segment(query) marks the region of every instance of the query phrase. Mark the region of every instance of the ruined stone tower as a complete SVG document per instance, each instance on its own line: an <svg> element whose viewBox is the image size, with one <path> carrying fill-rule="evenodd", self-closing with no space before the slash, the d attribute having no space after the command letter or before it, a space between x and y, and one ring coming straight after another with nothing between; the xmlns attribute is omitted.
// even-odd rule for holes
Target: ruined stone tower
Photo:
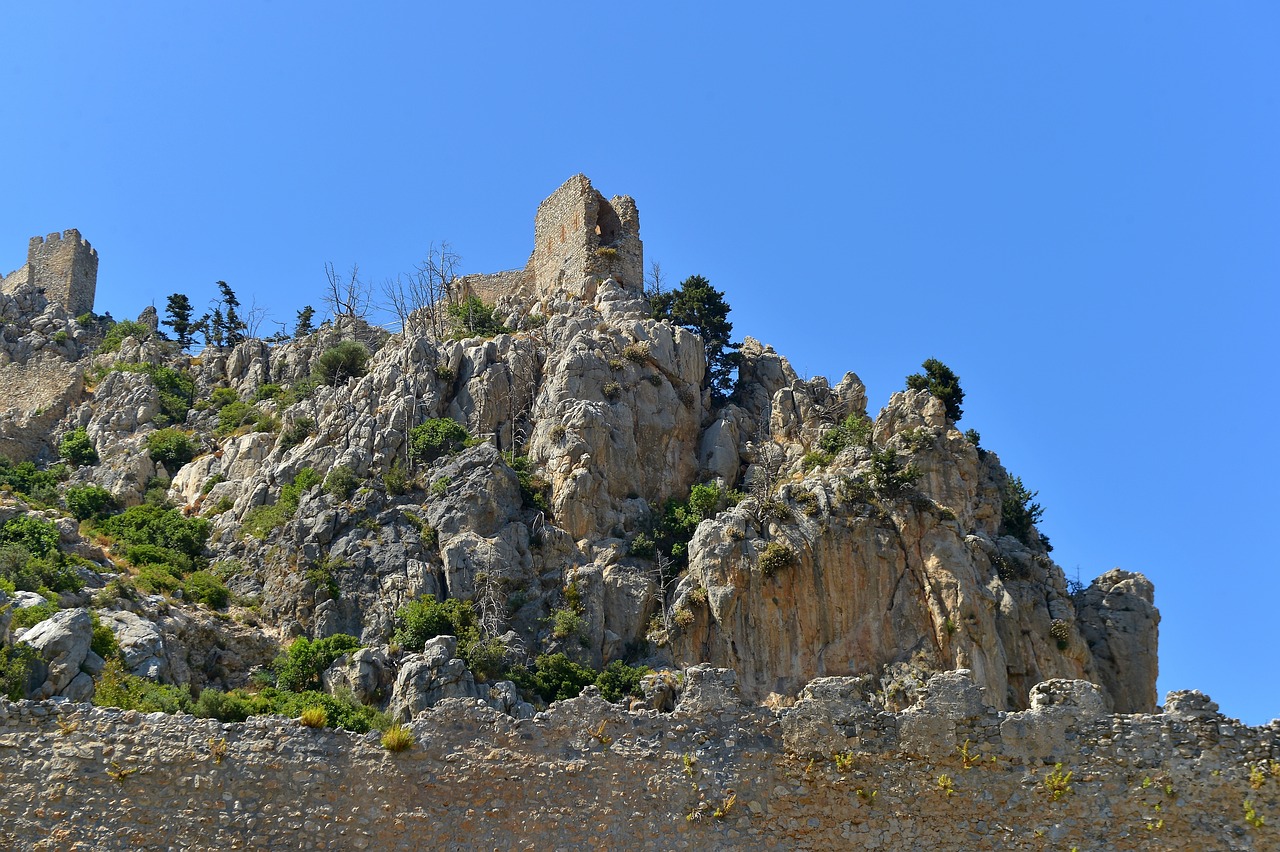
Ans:
<svg viewBox="0 0 1280 852"><path fill-rule="evenodd" d="M30 239L26 264L0 281L0 288L9 293L23 285L34 285L43 289L46 299L60 303L73 317L92 311L95 297L98 254L76 229L69 229L61 234L55 232L45 237L34 236Z"/></svg>
<svg viewBox="0 0 1280 852"><path fill-rule="evenodd" d="M642 297L644 282L643 248L639 233L639 215L634 199L629 196L615 196L607 201L584 174L576 174L539 204L535 217L535 246L525 269L487 274L471 274L459 279L460 294L474 295L491 304L508 293L519 293L539 299L570 297L591 301L595 298L599 283L610 277L635 297Z"/></svg>
<svg viewBox="0 0 1280 852"><path fill-rule="evenodd" d="M587 299L594 298L596 284L609 276L637 296L643 292L643 251L639 233L639 216L634 200L629 196L615 196L607 201L586 176L579 174L572 177L539 205L535 219L535 247L530 263L537 292L542 296L562 290Z"/></svg>

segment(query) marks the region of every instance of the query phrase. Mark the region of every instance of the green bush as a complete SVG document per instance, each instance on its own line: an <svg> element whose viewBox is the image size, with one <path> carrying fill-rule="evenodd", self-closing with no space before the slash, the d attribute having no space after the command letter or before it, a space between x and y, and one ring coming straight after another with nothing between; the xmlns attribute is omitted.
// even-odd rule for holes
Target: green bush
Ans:
<svg viewBox="0 0 1280 852"><path fill-rule="evenodd" d="M398 496L408 492L410 484L408 473L398 457L391 462L382 478L384 486L388 494Z"/></svg>
<svg viewBox="0 0 1280 852"><path fill-rule="evenodd" d="M198 451L198 446L186 432L170 427L151 432L146 439L146 446L153 460L162 464L168 469L173 472L193 459Z"/></svg>
<svg viewBox="0 0 1280 852"><path fill-rule="evenodd" d="M77 520L85 520L102 518L115 508L116 503L110 492L105 489L95 485L85 485L83 486L71 486L65 491L64 499L68 510Z"/></svg>
<svg viewBox="0 0 1280 852"><path fill-rule="evenodd" d="M463 646L460 655L476 679L481 682L494 682L502 676L506 669L508 648L499 637L491 637L487 639L474 639Z"/></svg>
<svg viewBox="0 0 1280 852"><path fill-rule="evenodd" d="M257 423L262 417L262 412L248 403L237 400L221 407L218 411L218 419L215 434L219 436L227 436L243 426Z"/></svg>
<svg viewBox="0 0 1280 852"><path fill-rule="evenodd" d="M198 700L191 704L189 712L198 717L216 719L224 723L241 722L254 715L278 715L299 718L305 710L323 709L328 726L343 728L358 733L384 729L390 724L389 717L373 708L362 705L349 693L332 695L312 690L297 692L268 687L255 693L240 689L225 692L211 687L202 690Z"/></svg>
<svg viewBox="0 0 1280 852"><path fill-rule="evenodd" d="M90 649L104 660L111 660L119 657L121 653L119 644L111 628L101 623L99 616L96 612L90 611L90 615L92 627L92 635Z"/></svg>
<svg viewBox="0 0 1280 852"><path fill-rule="evenodd" d="M164 685L127 673L119 659L109 659L97 679L92 702L95 706L112 707L143 712L163 712L173 714L191 711L193 702L187 689L171 685Z"/></svg>
<svg viewBox="0 0 1280 852"><path fill-rule="evenodd" d="M335 601L340 597L340 586L333 572L335 568L346 567L353 567L351 563L343 560L332 560L327 558L305 570L305 578L316 590L325 589Z"/></svg>
<svg viewBox="0 0 1280 852"><path fill-rule="evenodd" d="M149 376L159 393L161 413L156 419L157 425L183 423L194 401L195 387L194 379L187 373L169 367L143 363L119 363L112 366L112 371L143 373Z"/></svg>
<svg viewBox="0 0 1280 852"><path fill-rule="evenodd" d="M577 697L585 687L596 682L597 674L594 670L573 662L563 652L550 655L541 655L536 658L533 671L521 666L514 667L509 673L511 680L521 689L535 693L548 703Z"/></svg>
<svg viewBox="0 0 1280 852"><path fill-rule="evenodd" d="M223 609L228 605L230 598L230 593L221 580L213 574L207 571L196 571L186 578L182 585L184 599L198 603L202 603L214 609Z"/></svg>
<svg viewBox="0 0 1280 852"><path fill-rule="evenodd" d="M280 395L282 391L281 385L274 383L266 383L259 386L255 392L255 401L263 401L269 399L274 399Z"/></svg>
<svg viewBox="0 0 1280 852"><path fill-rule="evenodd" d="M0 545L0 584L8 591L10 586L14 590L60 593L66 591L79 591L84 585L74 567L68 564L66 556L60 552L52 552L44 557L36 557L23 545L10 543Z"/></svg>
<svg viewBox="0 0 1280 852"><path fill-rule="evenodd" d="M345 384L348 379L365 375L370 354L365 346L355 341L344 341L320 354L316 364L315 373L320 381L331 386Z"/></svg>
<svg viewBox="0 0 1280 852"><path fill-rule="evenodd" d="M401 607L396 613L396 629L391 640L408 650L420 651L428 640L441 635L451 635L458 638L460 646L466 641L476 638L478 631L476 614L472 602L453 598L438 602L433 595L425 595Z"/></svg>
<svg viewBox="0 0 1280 852"><path fill-rule="evenodd" d="M281 433L280 441L282 448L287 449L303 442L316 431L316 423L312 418L300 417L293 421L290 426Z"/></svg>
<svg viewBox="0 0 1280 852"><path fill-rule="evenodd" d="M472 296L460 302L448 306L447 313L453 327L453 338L458 339L469 337L490 337L510 331L495 315L494 307L486 304L478 297Z"/></svg>
<svg viewBox="0 0 1280 852"><path fill-rule="evenodd" d="M153 545L177 551L193 559L200 558L211 529L210 521L202 518L185 518L180 511L149 504L143 504L130 508L99 523L99 529L126 545Z"/></svg>
<svg viewBox="0 0 1280 852"><path fill-rule="evenodd" d="M296 692L319 688L321 684L321 675L339 656L363 647L357 637L345 634L335 634L328 637L312 641L304 637L296 639L272 664L277 686L281 689Z"/></svg>
<svg viewBox="0 0 1280 852"><path fill-rule="evenodd" d="M566 607L555 610L551 617L553 639L565 639L583 636L587 627L587 623L580 613L574 609Z"/></svg>
<svg viewBox="0 0 1280 852"><path fill-rule="evenodd" d="M81 427L69 431L63 436L59 444L59 453L62 458L72 465L79 466L96 464L98 460L97 451L88 436L85 428Z"/></svg>
<svg viewBox="0 0 1280 852"><path fill-rule="evenodd" d="M193 569L193 561L189 555L170 548L147 544L129 545L125 550L126 559L134 566L139 567L148 565L169 566L177 572L184 573Z"/></svg>
<svg viewBox="0 0 1280 852"><path fill-rule="evenodd" d="M652 560L656 555L655 542L646 534L640 531L631 541L629 547L629 555L635 558L641 559Z"/></svg>
<svg viewBox="0 0 1280 852"><path fill-rule="evenodd" d="M802 470L807 473L816 468L825 466L829 464L833 461L834 457L831 452L820 450L806 453L802 460Z"/></svg>
<svg viewBox="0 0 1280 852"><path fill-rule="evenodd" d="M13 702L26 698L33 670L36 665L38 654L32 647L19 641L11 646L0 645L0 693Z"/></svg>
<svg viewBox="0 0 1280 852"><path fill-rule="evenodd" d="M216 409L220 409L226 406L240 401L238 394L235 389L227 387L220 387L212 390L209 396L209 404Z"/></svg>
<svg viewBox="0 0 1280 852"><path fill-rule="evenodd" d="M55 506L57 502L57 486L67 475L67 467L63 464L56 464L44 470L39 470L33 462L27 461L16 463L0 455L0 489L8 488L14 492L25 495L37 502Z"/></svg>
<svg viewBox="0 0 1280 852"><path fill-rule="evenodd" d="M464 426L451 418L433 418L412 429L409 436L409 456L415 461L429 463L444 455L455 453L463 448L469 436Z"/></svg>
<svg viewBox="0 0 1280 852"><path fill-rule="evenodd" d="M845 449L851 447L866 447L871 444L873 428L873 424L870 419L854 414L847 417L838 425L826 431L820 438L818 443L821 450L834 455L838 454Z"/></svg>
<svg viewBox="0 0 1280 852"><path fill-rule="evenodd" d="M362 481L348 465L338 465L331 469L324 480L324 489L329 495L342 500L348 499Z"/></svg>
<svg viewBox="0 0 1280 852"><path fill-rule="evenodd" d="M947 417L953 422L958 422L961 418L964 393L960 387L960 380L954 372L939 360L931 358L923 362L924 374L913 374L907 377L907 385L909 389L916 390L925 389L945 404Z"/></svg>
<svg viewBox="0 0 1280 852"><path fill-rule="evenodd" d="M525 507L535 509L549 515L551 511L550 501L551 485L542 475L535 471L531 460L526 456L513 456L509 456L509 465L517 474L522 497L522 502Z"/></svg>
<svg viewBox="0 0 1280 852"><path fill-rule="evenodd" d="M182 583L182 574L175 566L166 563L146 564L140 567L137 574L132 580L137 589L146 594L170 594L180 588Z"/></svg>
<svg viewBox="0 0 1280 852"><path fill-rule="evenodd" d="M920 472L912 465L903 466L899 457L895 450L887 448L872 453L871 460L870 483L874 489L887 497L898 497L907 491L920 478Z"/></svg>
<svg viewBox="0 0 1280 852"><path fill-rule="evenodd" d="M60 542L60 535L55 525L32 515L19 515L10 519L0 526L0 545L16 545L23 548L35 557L43 557L57 550Z"/></svg>
<svg viewBox="0 0 1280 852"><path fill-rule="evenodd" d="M150 328L138 322L130 320L124 320L115 323L108 329L102 342L97 349L97 353L110 353L118 351L123 340L127 337L133 337L141 342L151 337L152 333Z"/></svg>
<svg viewBox="0 0 1280 852"><path fill-rule="evenodd" d="M713 517L725 507L736 503L742 496L737 492L727 492L714 483L706 483L693 486L686 501L669 500L664 504L661 516L657 519L652 532L656 549L673 560L673 568L677 570L686 558L687 546L700 522Z"/></svg>
<svg viewBox="0 0 1280 852"><path fill-rule="evenodd" d="M596 679L596 684L605 700L612 702L617 702L628 696L643 697L640 682L644 676L651 673L652 669L646 666L633 667L620 660L614 660L609 663Z"/></svg>

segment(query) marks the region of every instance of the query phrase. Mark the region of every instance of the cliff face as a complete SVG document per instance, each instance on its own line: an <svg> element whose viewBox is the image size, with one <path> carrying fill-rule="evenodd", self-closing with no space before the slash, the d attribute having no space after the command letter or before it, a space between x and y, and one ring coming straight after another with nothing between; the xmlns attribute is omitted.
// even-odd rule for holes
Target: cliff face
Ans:
<svg viewBox="0 0 1280 852"><path fill-rule="evenodd" d="M713 402L702 339L686 329L652 319L635 283L606 277L610 246L591 231L588 255L601 268L590 283L539 281L533 261L517 289L497 299L498 316L513 332L447 341L411 331L391 335L344 317L303 338L270 344L256 339L191 359L160 340L128 338L111 354L91 354L91 334L52 306L9 297L8 309L24 311L20 339L6 334L7 370L32 370L46 348L66 375L48 385L38 413L52 425L41 439L0 436L48 459L61 434L83 427L100 461L75 470L67 484L98 483L124 507L158 496L212 526L205 558L233 595L231 621L169 596L114 597L106 582L138 573L122 553L64 521L62 546L98 566L81 568L86 591L63 595L62 606L95 608L122 640L139 644L134 673L193 686L238 687L288 639L350 633L373 650L332 677L383 706L424 707L423 694L489 696L483 678L440 680L451 651L435 666L417 649L390 648L396 611L422 594L473 601L511 663L556 650L596 669L615 659L679 668L705 662L734 670L748 699L793 695L815 676L866 674L878 678L883 706L906 706L929 671L966 668L997 709L1026 708L1030 687L1047 678L1081 678L1098 684L1104 703L1120 712L1155 708L1157 614L1146 578L1115 570L1074 595L1036 533L1000 536L1008 478L996 454L976 448L948 419L942 402L924 390L898 392L870 422L864 386L852 372L832 388L824 379L800 380L782 355L748 337L731 403ZM682 501L699 482L716 482L722 498L675 561L643 547L669 500ZM477 441L431 460L410 453L410 431L431 418L453 418ZM360 341L371 353L365 374L312 388L307 383L322 355L343 341ZM189 462L157 461L146 440L167 420L189 433L197 451ZM309 468L319 476L349 470L354 488L303 487L270 526L260 519ZM191 377L195 408L175 418L165 370ZM227 428L226 399L253 405L253 416ZM553 617L568 607L577 619L569 632ZM854 430L843 444L824 437L839 427ZM395 679L410 662L428 677ZM35 513L34 505L18 501L10 513Z"/></svg>

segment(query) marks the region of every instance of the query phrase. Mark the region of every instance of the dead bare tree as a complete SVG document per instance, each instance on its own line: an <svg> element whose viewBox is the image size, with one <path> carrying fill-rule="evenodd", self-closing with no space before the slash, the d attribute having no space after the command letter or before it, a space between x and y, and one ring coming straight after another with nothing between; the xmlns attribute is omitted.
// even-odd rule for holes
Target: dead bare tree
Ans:
<svg viewBox="0 0 1280 852"><path fill-rule="evenodd" d="M460 296L457 284L462 258L455 252L447 241L441 241L438 247L434 242L430 246L426 258L417 266L414 284L415 302L415 311L426 308L420 313L428 319L432 331L437 338L443 337L446 329L446 323L442 308L456 303Z"/></svg>
<svg viewBox="0 0 1280 852"><path fill-rule="evenodd" d="M259 333L262 325L269 315L269 309L265 306L259 306L256 301L256 297L251 298L251 306L245 314L243 319L246 327L246 333L249 338L260 338Z"/></svg>
<svg viewBox="0 0 1280 852"><path fill-rule="evenodd" d="M489 638L500 636L503 632L506 606L505 597L502 591L500 578L496 577L494 573L495 550L491 544L486 544L486 570L476 574L475 603L478 609L477 620L482 636Z"/></svg>
<svg viewBox="0 0 1280 852"><path fill-rule="evenodd" d="M323 298L324 304L329 307L335 317L348 317L366 319L372 302L372 288L368 283L360 279L358 265L353 263L350 272L345 275L338 274L333 264L329 262L324 265L327 282Z"/></svg>
<svg viewBox="0 0 1280 852"><path fill-rule="evenodd" d="M660 265L657 261L653 261L650 265L649 271L644 280L643 290L645 298L651 300L657 296L661 295L665 289L665 278Z"/></svg>
<svg viewBox="0 0 1280 852"><path fill-rule="evenodd" d="M662 627L665 638L669 642L675 631L674 608L668 601L671 590L677 583L679 579L676 572L672 571L673 563L669 556L658 549L652 564L651 575L656 587L655 592L658 614L662 622Z"/></svg>

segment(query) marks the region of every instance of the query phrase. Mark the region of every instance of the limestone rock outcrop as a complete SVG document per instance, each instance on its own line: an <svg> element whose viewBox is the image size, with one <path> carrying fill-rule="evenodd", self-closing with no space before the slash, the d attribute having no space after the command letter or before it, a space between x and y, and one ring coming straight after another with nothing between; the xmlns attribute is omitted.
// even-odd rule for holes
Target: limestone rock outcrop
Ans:
<svg viewBox="0 0 1280 852"><path fill-rule="evenodd" d="M19 638L39 655L41 666L33 680L44 680L33 694L37 697L63 696L76 701L86 701L92 696L94 689L93 675L101 671L104 660L91 650L92 626L88 611L81 608L60 611L24 632Z"/></svg>
<svg viewBox="0 0 1280 852"><path fill-rule="evenodd" d="M1074 595L1042 536L1003 517L1011 480L996 454L974 446L927 389L895 392L873 420L859 376L803 379L775 349L749 336L740 346L736 386L726 400L710 384L705 343L693 330L653 318L644 290L638 211L628 196L605 197L577 175L538 208L535 249L525 269L458 279L442 291L438 307L418 306L397 334L345 315L292 339L247 340L190 354L157 337L154 311L112 350L92 354L109 322L79 322L28 289L0 295L0 368L8 388L39 387L0 415L0 453L51 460L59 436L83 427L100 460L69 472L51 503L15 503L13 513L38 515L33 505L57 504L71 486L101 485L121 508L137 506L208 521L207 549L175 555L171 542L131 548L68 516L58 520L59 548L90 583L59 597L64 612L27 632L43 642L41 694L87 695L80 668L99 665L78 648L90 604L117 638L129 673L198 690L244 686L294 640L349 634L362 646L331 663L320 679L325 687L408 719L443 700L480 701L511 716L533 713L532 673L540 664L600 668L618 660L656 668L627 699L661 711L698 712L727 703L786 705L798 692L841 708L829 731L907 707L901 741L918 749L955 713L977 713L978 699L999 710L1042 713L1030 688L1052 679L1093 681L1104 707L1126 711L1153 710L1158 620L1151 584L1139 574L1113 570ZM514 673L507 685L478 683L453 640L433 639L427 648L393 648L400 611L424 596L470 606L466 628L505 652ZM447 323L467 295L494 306L485 336ZM456 446L425 448L420 428L447 417L467 434ZM185 435L187 453L149 449L149 437L169 425ZM206 586L225 585L226 614L184 586L197 571ZM367 353L362 365L337 374L323 367L340 346ZM717 495L689 522L693 487ZM969 686L930 674L967 669Z"/></svg>
<svg viewBox="0 0 1280 852"><path fill-rule="evenodd" d="M1095 579L1081 593L1078 608L1081 632L1096 663L1100 683L1111 697L1114 711L1124 713L1149 711L1155 704L1158 667L1156 640L1160 615L1154 604L1154 585L1141 574L1114 569Z"/></svg>

